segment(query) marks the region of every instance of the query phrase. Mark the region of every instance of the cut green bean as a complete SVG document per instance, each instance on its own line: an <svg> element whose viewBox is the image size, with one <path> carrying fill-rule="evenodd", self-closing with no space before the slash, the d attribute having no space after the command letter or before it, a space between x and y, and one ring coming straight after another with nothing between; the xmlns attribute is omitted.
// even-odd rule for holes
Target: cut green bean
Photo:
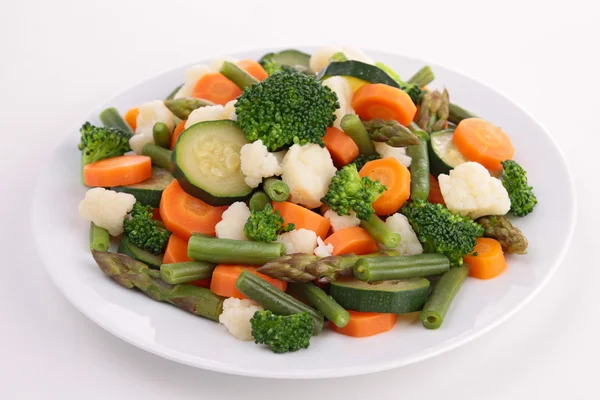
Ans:
<svg viewBox="0 0 600 400"><path fill-rule="evenodd" d="M420 318L424 327L428 329L438 329L442 324L446 314L455 296L458 292L469 273L469 268L467 264L464 264L460 267L452 268L443 275L435 286L432 293L421 311Z"/></svg>
<svg viewBox="0 0 600 400"><path fill-rule="evenodd" d="M110 237L108 232L106 229L96 226L92 221L90 224L90 251L96 251L105 252L109 250L110 244Z"/></svg>
<svg viewBox="0 0 600 400"><path fill-rule="evenodd" d="M225 61L222 65L219 72L223 74L227 78L237 85L239 88L243 90L247 87L251 87L259 82L259 81L243 69L237 65L229 61Z"/></svg>
<svg viewBox="0 0 600 400"><path fill-rule="evenodd" d="M261 191L256 191L251 197L249 201L249 207L251 211L263 211L267 204L269 204L271 199L269 197L265 192Z"/></svg>
<svg viewBox="0 0 600 400"><path fill-rule="evenodd" d="M167 126L167 125L161 122L156 122L153 127L153 137L155 144L163 148L170 149L171 136L171 132Z"/></svg>
<svg viewBox="0 0 600 400"><path fill-rule="evenodd" d="M279 179L275 178L267 178L263 183L263 189L268 196L273 200L277 202L281 202L286 201L289 197L289 188L287 184Z"/></svg>
<svg viewBox="0 0 600 400"><path fill-rule="evenodd" d="M175 96L179 91L183 85L184 84L181 84L175 88L165 99L166 100L170 100L174 99Z"/></svg>
<svg viewBox="0 0 600 400"><path fill-rule="evenodd" d="M359 117L354 114L347 114L342 119L340 124L343 131L351 137L358 147L360 154L369 155L377 154L373 142Z"/></svg>
<svg viewBox="0 0 600 400"><path fill-rule="evenodd" d="M429 135L415 124L415 127L411 127L411 130L418 136L422 143L406 147L406 154L412 158L410 167L411 181L411 200L420 200L425 201L428 199L430 190L430 169L428 149L428 142L427 140Z"/></svg>
<svg viewBox="0 0 600 400"><path fill-rule="evenodd" d="M331 297L320 288L312 283L292 283L289 285L290 290L297 291L300 295L304 297L319 311L330 321L338 327L341 328L347 325L351 315Z"/></svg>
<svg viewBox="0 0 600 400"><path fill-rule="evenodd" d="M112 128L116 128L128 133L133 134L133 131L127 122L125 121L116 108L111 107L102 111L99 115L99 117L104 126Z"/></svg>
<svg viewBox="0 0 600 400"><path fill-rule="evenodd" d="M216 238L208 236L194 234L189 240L188 247L188 256L194 260L211 262L217 264L231 264L262 265L279 257L285 254L285 248L283 244L274 242L272 243L248 241Z"/></svg>
<svg viewBox="0 0 600 400"><path fill-rule="evenodd" d="M385 222L378 217L377 215L373 214L368 221L361 221L360 226L364 229L378 242L383 244L389 249L394 249L399 245L401 240L401 236L397 233L392 231Z"/></svg>
<svg viewBox="0 0 600 400"><path fill-rule="evenodd" d="M170 171L172 170L172 165L171 161L172 151L152 143L149 143L144 146L142 150L142 154L150 157L153 164L166 169Z"/></svg>
<svg viewBox="0 0 600 400"><path fill-rule="evenodd" d="M430 66L424 66L418 71L409 79L407 83L415 84L421 88L431 83L435 78L434 74Z"/></svg>
<svg viewBox="0 0 600 400"><path fill-rule="evenodd" d="M184 262L160 265L160 273L163 280L170 284L176 284L185 283L197 280L210 278L215 267L215 265L207 262L197 261L187 261L189 262Z"/></svg>
<svg viewBox="0 0 600 400"><path fill-rule="evenodd" d="M361 258L354 265L353 269L355 278L368 282L425 277L433 275L441 274L449 270L450 266L449 259L443 255L435 253L431 254L423 254L408 256L404 256Z"/></svg>
<svg viewBox="0 0 600 400"><path fill-rule="evenodd" d="M466 110L456 104L450 103L449 106L449 114L448 121L456 125L458 125L463 119L472 118L477 118L477 116L469 111Z"/></svg>

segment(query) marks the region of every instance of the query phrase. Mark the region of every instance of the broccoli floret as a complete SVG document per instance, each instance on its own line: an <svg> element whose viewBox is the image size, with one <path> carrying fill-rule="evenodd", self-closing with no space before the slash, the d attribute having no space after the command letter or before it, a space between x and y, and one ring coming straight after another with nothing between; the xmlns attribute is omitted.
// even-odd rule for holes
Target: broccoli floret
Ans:
<svg viewBox="0 0 600 400"><path fill-rule="evenodd" d="M400 212L406 216L427 252L436 252L446 255L454 266L462 265L462 257L473 251L477 238L483 235L483 227L470 219L459 214L454 214L440 204L433 204L422 201L413 201L402 208Z"/></svg>
<svg viewBox="0 0 600 400"><path fill-rule="evenodd" d="M115 128L103 127L98 127L87 122L80 128L81 138L78 146L82 153L83 166L103 159L120 156L131 150L129 144L130 134Z"/></svg>
<svg viewBox="0 0 600 400"><path fill-rule="evenodd" d="M356 169L360 171L365 164L370 161L381 159L381 155L378 153L368 155L364 154L360 154L351 162L356 165Z"/></svg>
<svg viewBox="0 0 600 400"><path fill-rule="evenodd" d="M361 178L355 164L350 164L345 166L335 174L331 181L328 191L320 201L326 204L339 215L349 215L352 210L356 213L357 217L362 220L369 220L374 213L372 203L387 189L378 180L374 182L368 177Z"/></svg>
<svg viewBox="0 0 600 400"><path fill-rule="evenodd" d="M423 92L419 85L407 83L401 80L399 75L393 70L385 64L380 62L376 62L376 66L382 70L398 83L401 89L408 94L415 105L420 104Z"/></svg>
<svg viewBox="0 0 600 400"><path fill-rule="evenodd" d="M294 229L296 225L289 223L291 224L284 225L284 221L279 212L272 207L271 204L267 204L262 211L252 210L250 216L244 226L244 233L248 239L255 241L270 242L277 240L277 235Z"/></svg>
<svg viewBox="0 0 600 400"><path fill-rule="evenodd" d="M238 124L245 133L248 140L253 141L260 139L271 152L296 143L302 144L315 143L325 146L322 139L326 132L326 128L332 125L335 118L333 113L339 106L336 94L314 78L298 72L284 70L270 76L258 84L246 89L238 99L235 105Z"/></svg>
<svg viewBox="0 0 600 400"><path fill-rule="evenodd" d="M501 163L504 169L501 176L501 180L508 193L511 203L511 212L516 216L525 216L532 212L537 203L537 199L533 192L533 188L528 185L527 176L526 172L519 164L512 160L506 160Z"/></svg>
<svg viewBox="0 0 600 400"><path fill-rule="evenodd" d="M132 244L157 256L164 251L171 233L165 229L159 227L157 221L152 219L152 207L143 205L139 203L135 203L131 212L125 219L123 223L124 233Z"/></svg>
<svg viewBox="0 0 600 400"><path fill-rule="evenodd" d="M252 333L256 343L265 344L275 353L286 353L308 348L310 344L310 340L313 331L311 315L307 312L299 313L285 316L273 314L271 311L257 311L251 319Z"/></svg>

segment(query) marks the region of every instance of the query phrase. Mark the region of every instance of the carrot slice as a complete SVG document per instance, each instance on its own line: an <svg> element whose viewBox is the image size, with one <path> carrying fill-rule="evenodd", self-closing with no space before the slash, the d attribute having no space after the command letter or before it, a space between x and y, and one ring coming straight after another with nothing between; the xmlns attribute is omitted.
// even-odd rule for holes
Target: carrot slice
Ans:
<svg viewBox="0 0 600 400"><path fill-rule="evenodd" d="M135 107L130 109L125 113L124 118L125 120L132 129L135 132L137 125L137 118L139 114L139 107Z"/></svg>
<svg viewBox="0 0 600 400"><path fill-rule="evenodd" d="M235 286L238 277L243 271L247 271L261 278L270 283L280 290L285 291L287 287L287 282L281 281L258 272L257 271L258 267L245 266L241 265L233 265L219 264L213 271L210 288L212 292L218 295L226 297L234 297L240 299L247 299Z"/></svg>
<svg viewBox="0 0 600 400"><path fill-rule="evenodd" d="M224 105L230 101L235 99L242 94L242 90L230 80L220 73L216 72L206 74L201 77L196 84L193 90L192 97L208 100L216 104Z"/></svg>
<svg viewBox="0 0 600 400"><path fill-rule="evenodd" d="M171 150L173 150L178 139L181 134L185 129L185 125L187 120L181 120L176 126L171 137L171 142L170 146Z"/></svg>
<svg viewBox="0 0 600 400"><path fill-rule="evenodd" d="M93 186L108 187L129 185L139 183L151 177L152 173L151 157L143 156L119 156L98 161L85 165L83 169L84 182L88 186Z"/></svg>
<svg viewBox="0 0 600 400"><path fill-rule="evenodd" d="M333 324L329 324L330 328L334 331L341 334L354 337L366 337L371 336L391 330L395 325L397 321L397 314L362 312L353 311L349 310L350 319L347 325L342 328L337 327Z"/></svg>
<svg viewBox="0 0 600 400"><path fill-rule="evenodd" d="M499 275L505 270L507 266L501 245L497 240L490 238L479 238L472 254L464 257L464 262L469 265L469 276L481 279L490 279Z"/></svg>
<svg viewBox="0 0 600 400"><path fill-rule="evenodd" d="M319 237L324 238L326 237L330 227L330 221L326 218L308 209L296 204L289 202L272 202L273 208L280 213L281 217L284 219L284 224L292 223L295 225L295 229L306 229L314 231Z"/></svg>
<svg viewBox="0 0 600 400"><path fill-rule="evenodd" d="M384 159L374 160L366 163L359 173L361 177L367 176L373 181L378 180L387 188L373 204L373 207L377 215L389 215L394 213L400 209L400 208L410 196L410 188L411 178L409 170L395 158L382 158Z"/></svg>
<svg viewBox="0 0 600 400"><path fill-rule="evenodd" d="M367 231L360 227L349 227L337 231L324 240L325 245L332 244L334 247L332 253L334 255L348 254L352 253L359 255L373 253L377 251L377 245L374 239L369 235Z"/></svg>
<svg viewBox="0 0 600 400"><path fill-rule="evenodd" d="M355 142L343 131L334 127L327 128L325 136L322 138L332 158L336 167L340 168L351 163L359 154L359 149Z"/></svg>
<svg viewBox="0 0 600 400"><path fill-rule="evenodd" d="M160 212L159 208L153 208L152 213L152 219L163 222L160 216Z"/></svg>
<svg viewBox="0 0 600 400"><path fill-rule="evenodd" d="M400 89L383 84L365 84L359 89L355 93L352 100L352 107L362 120L369 120L379 118L387 120L395 120L406 127L413 119L416 113L416 107L409 95Z"/></svg>
<svg viewBox="0 0 600 400"><path fill-rule="evenodd" d="M242 60L237 63L238 66L243 69L259 81L266 79L268 75L264 68L257 61L248 59L246 60Z"/></svg>
<svg viewBox="0 0 600 400"><path fill-rule="evenodd" d="M183 239L188 240L193 233L201 233L215 236L215 225L221 220L222 214L226 209L226 206L216 207L210 205L190 195L182 189L177 180L175 180L167 186L163 192L160 205L160 215L167 229Z"/></svg>
<svg viewBox="0 0 600 400"><path fill-rule="evenodd" d="M441 191L438 180L432 175L430 174L429 178L430 182L430 190L428 200L431 203L436 204L440 204L445 205L445 202L443 197Z"/></svg>
<svg viewBox="0 0 600 400"><path fill-rule="evenodd" d="M189 261L193 260L188 256L187 251L188 245L188 241L174 234L172 234L169 239L164 253L163 262L165 264L177 263Z"/></svg>
<svg viewBox="0 0 600 400"><path fill-rule="evenodd" d="M453 136L453 141L457 148L467 159L479 163L491 171L496 172L502 170L501 161L511 159L514 155L514 148L510 139L501 129L489 122L478 118L469 118L461 121L458 125Z"/></svg>

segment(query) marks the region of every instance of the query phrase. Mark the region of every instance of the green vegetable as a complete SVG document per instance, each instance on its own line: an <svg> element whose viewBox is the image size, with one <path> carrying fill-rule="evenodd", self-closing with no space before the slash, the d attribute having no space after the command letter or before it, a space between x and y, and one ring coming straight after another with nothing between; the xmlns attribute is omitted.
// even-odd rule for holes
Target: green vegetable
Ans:
<svg viewBox="0 0 600 400"><path fill-rule="evenodd" d="M271 200L264 191L257 191L255 192L254 192L249 201L249 207L251 211L261 211L265 208L268 203L269 205Z"/></svg>
<svg viewBox="0 0 600 400"><path fill-rule="evenodd" d="M171 132L167 126L167 125L161 122L156 122L153 127L153 137L155 144L166 149L170 149L171 137Z"/></svg>
<svg viewBox="0 0 600 400"><path fill-rule="evenodd" d="M346 114L341 121L341 127L344 132L349 135L359 148L359 153L367 155L377 154L373 143L368 132L359 117L354 114Z"/></svg>
<svg viewBox="0 0 600 400"><path fill-rule="evenodd" d="M355 164L350 164L345 166L335 174L331 181L327 192L321 201L326 204L339 215L350 215L353 210L359 219L364 220L369 220L374 213L372 203L387 189L378 180L374 182L368 177L361 178Z"/></svg>
<svg viewBox="0 0 600 400"><path fill-rule="evenodd" d="M111 190L132 194L136 198L136 202L156 208L160 207L160 201L164 190L174 179L172 174L168 170L154 166L152 168L152 177L140 183L126 186L112 187Z"/></svg>
<svg viewBox="0 0 600 400"><path fill-rule="evenodd" d="M459 290L469 273L468 265L465 264L458 268L453 268L446 272L442 276L435 286L431 295L425 304L420 315L421 322L426 329L437 329L442 325L444 318L456 294Z"/></svg>
<svg viewBox="0 0 600 400"><path fill-rule="evenodd" d="M248 140L253 142L260 139L267 148L272 151L297 143L301 144L314 143L324 146L322 138L326 132L326 128L332 125L335 118L334 111L339 107L336 94L313 78L301 73L284 71L272 75L258 84L246 89L238 99L235 105L239 126L245 133Z"/></svg>
<svg viewBox="0 0 600 400"><path fill-rule="evenodd" d="M288 224L284 226L284 221L278 211L273 209L272 204L267 204L261 211L251 210L251 214L244 226L244 233L247 238L253 241L262 242L273 242L277 240L277 235L294 230L294 224Z"/></svg>
<svg viewBox="0 0 600 400"><path fill-rule="evenodd" d="M134 133L128 123L124 120L116 108L112 107L104 110L99 114L99 118L105 127L108 128L116 129L130 135L130 136Z"/></svg>
<svg viewBox="0 0 600 400"><path fill-rule="evenodd" d="M135 260L127 255L93 251L93 256L100 269L122 286L128 288L137 288L156 301L167 302L193 314L217 321L222 311L224 298L214 294L208 289L186 284L171 285L160 279L160 272L149 269L144 263Z"/></svg>
<svg viewBox="0 0 600 400"><path fill-rule="evenodd" d="M162 264L160 267L160 273L163 280L171 284L176 284L185 283L202 279L210 278L215 267L215 265L207 262L197 261L189 261L185 262L168 264Z"/></svg>
<svg viewBox="0 0 600 400"><path fill-rule="evenodd" d="M172 153L172 161L175 165L174 176L186 192L212 205L229 205L236 201L244 201L251 193L253 189L245 183L245 177L240 168L240 151L242 146L248 143L243 132L235 122L230 120L202 122L192 125L181 134Z"/></svg>
<svg viewBox="0 0 600 400"><path fill-rule="evenodd" d="M136 246L155 255L161 254L164 250L171 233L168 231L157 226L158 222L152 219L152 207L146 206L136 202L129 216L125 218L123 224L124 234L131 243Z"/></svg>
<svg viewBox="0 0 600 400"><path fill-rule="evenodd" d="M368 232L372 236L374 240L384 245L389 249L393 249L399 246L401 240L401 236L397 233L392 231L385 222L380 219L377 215L373 214L368 220L361 221L360 226Z"/></svg>
<svg viewBox="0 0 600 400"><path fill-rule="evenodd" d="M266 344L275 353L281 353L292 352L309 347L312 334L312 319L308 311L290 315L276 315L267 309L266 311L257 311L250 321L252 328L252 334L257 344Z"/></svg>
<svg viewBox="0 0 600 400"><path fill-rule="evenodd" d="M360 154L351 162L356 165L358 171L360 171L364 166L364 165L370 161L381 159L381 155L379 153L375 153L370 155Z"/></svg>
<svg viewBox="0 0 600 400"><path fill-rule="evenodd" d="M411 77L408 81L408 83L416 85L420 87L423 87L431 83L435 78L433 72L429 66L424 66Z"/></svg>
<svg viewBox="0 0 600 400"><path fill-rule="evenodd" d="M176 116L183 120L187 120L192 111L202 107L214 105L215 104L207 100L194 98L179 98L177 99L169 99L164 101L165 106Z"/></svg>
<svg viewBox="0 0 600 400"><path fill-rule="evenodd" d="M347 61L331 62L320 71L317 76L317 79L322 80L332 76L349 76L372 83L384 84L398 88L400 85L386 73L376 66L353 60L349 60Z"/></svg>
<svg viewBox="0 0 600 400"><path fill-rule="evenodd" d="M105 252L109 250L110 244L110 237L108 232L106 229L96 226L92 221L90 224L90 251L96 251Z"/></svg>
<svg viewBox="0 0 600 400"><path fill-rule="evenodd" d="M441 274L447 271L450 267L450 263L446 256L439 254L421 254L409 256L383 257L361 258L355 264L353 268L355 278L367 282L424 277Z"/></svg>
<svg viewBox="0 0 600 400"><path fill-rule="evenodd" d="M409 279L374 282L370 283L356 280L339 280L332 282L330 292L331 296L345 309L363 312L394 313L407 313L421 310L426 301L430 291L430 284L428 280L424 278L413 278Z"/></svg>
<svg viewBox="0 0 600 400"><path fill-rule="evenodd" d="M241 89L243 90L248 87L251 87L259 82L259 81L243 69L233 63L228 61L224 61L221 67L219 72L234 83Z"/></svg>
<svg viewBox="0 0 600 400"><path fill-rule="evenodd" d="M449 96L448 92L445 88L443 92L435 91L425 93L421 101L419 114L416 122L418 126L429 133L441 130L445 128L449 117Z"/></svg>
<svg viewBox="0 0 600 400"><path fill-rule="evenodd" d="M188 243L188 256L194 260L211 262L217 264L231 264L262 265L285 254L285 248L283 244L279 243L269 243L216 238L204 235L193 234Z"/></svg>
<svg viewBox="0 0 600 400"><path fill-rule="evenodd" d="M339 62L348 61L347 57L346 56L343 52L336 52L330 57L329 62Z"/></svg>
<svg viewBox="0 0 600 400"><path fill-rule="evenodd" d="M320 288L312 283L292 283L289 288L292 292L296 292L303 296L332 323L341 328L347 325L350 319L349 313L324 291Z"/></svg>
<svg viewBox="0 0 600 400"><path fill-rule="evenodd" d="M463 119L472 118L477 118L477 116L469 111L468 111L453 103L449 103L449 114L448 121L454 124L458 125Z"/></svg>
<svg viewBox="0 0 600 400"><path fill-rule="evenodd" d="M120 156L131 150L129 145L130 133L116 128L108 127L100 127L92 125L87 121L80 129L81 137L78 147L82 152L82 166L104 159Z"/></svg>
<svg viewBox="0 0 600 400"><path fill-rule="evenodd" d="M172 151L168 149L152 143L147 143L142 149L142 154L147 156L151 158L153 164L167 170L172 170L172 165L171 161L172 155Z"/></svg>
<svg viewBox="0 0 600 400"><path fill-rule="evenodd" d="M415 132L421 141L419 145L408 146L405 153L412 158L410 167L411 179L411 198L413 201L420 200L425 201L429 198L430 184L430 166L428 154L427 134L423 131L419 130Z"/></svg>
<svg viewBox="0 0 600 400"><path fill-rule="evenodd" d="M385 143L393 147L403 147L420 144L421 140L409 129L394 120L373 119L369 121L363 121L364 126L368 132L372 141Z"/></svg>
<svg viewBox="0 0 600 400"><path fill-rule="evenodd" d="M511 254L526 254L528 245L528 240L520 230L512 225L512 223L504 216L485 216L476 220L484 229L483 237L486 237L496 239L501 245L504 252Z"/></svg>
<svg viewBox="0 0 600 400"><path fill-rule="evenodd" d="M289 197L289 188L287 184L281 180L276 178L267 178L263 183L263 189L266 194L274 201L281 202L286 201Z"/></svg>
<svg viewBox="0 0 600 400"><path fill-rule="evenodd" d="M284 50L277 53L269 53L264 55L259 62L270 76L271 75L276 72L285 71L295 71L305 73L310 73L310 55L300 51L292 49L287 50Z"/></svg>
<svg viewBox="0 0 600 400"><path fill-rule="evenodd" d="M123 236L119 244L117 252L128 256L147 265L153 269L160 269L160 267L163 263L163 254L155 255L151 253L141 249L130 242L126 236Z"/></svg>
<svg viewBox="0 0 600 400"><path fill-rule="evenodd" d="M401 213L407 217L417 236L427 252L432 253L436 252L447 256L450 260L452 266L462 265L462 256L472 252L477 238L482 236L483 228L478 224L470 219L459 214L454 214L440 204L433 204L422 201L412 201L400 209Z"/></svg>
<svg viewBox="0 0 600 400"><path fill-rule="evenodd" d="M171 92L169 94L165 99L166 100L170 100L174 99L175 96L179 91L183 85L184 84L181 84L178 86Z"/></svg>
<svg viewBox="0 0 600 400"><path fill-rule="evenodd" d="M414 104L419 104L421 98L423 94L421 87L423 87L411 82L405 82L401 80L399 75L396 72L386 65L380 62L376 62L375 65L393 79L401 89L409 95Z"/></svg>
<svg viewBox="0 0 600 400"><path fill-rule="evenodd" d="M429 156L431 167L431 172L436 178L441 174L448 174L450 170L459 165L468 161L458 150L453 141L454 128L431 133L431 138L429 150Z"/></svg>
<svg viewBox="0 0 600 400"><path fill-rule="evenodd" d="M533 192L533 188L528 185L527 174L525 170L516 162L512 160L506 160L501 163L503 167L503 172L500 178L508 193L511 203L511 207L510 211L516 216L522 217L527 215L533 211L537 203L537 198Z"/></svg>
<svg viewBox="0 0 600 400"><path fill-rule="evenodd" d="M312 325L313 334L316 335L322 330L324 321L323 315L319 312L289 295L257 276L244 270L238 278L236 282L236 288L247 297L261 305L264 308L278 315L289 315L307 312L311 315Z"/></svg>

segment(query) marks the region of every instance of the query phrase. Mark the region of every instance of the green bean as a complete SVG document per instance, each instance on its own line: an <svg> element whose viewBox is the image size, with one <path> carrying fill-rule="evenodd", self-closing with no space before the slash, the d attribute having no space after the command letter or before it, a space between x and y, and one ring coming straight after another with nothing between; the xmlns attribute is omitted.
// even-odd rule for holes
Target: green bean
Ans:
<svg viewBox="0 0 600 400"><path fill-rule="evenodd" d="M259 82L259 81L243 69L231 62L225 61L222 65L219 72L223 74L227 78L237 85L239 88L243 90L247 87L251 87Z"/></svg>
<svg viewBox="0 0 600 400"><path fill-rule="evenodd" d="M167 126L167 125L161 122L156 122L153 127L153 137L155 144L166 149L170 149L171 136L171 132Z"/></svg>
<svg viewBox="0 0 600 400"><path fill-rule="evenodd" d="M428 136L426 132L417 127L418 128L411 128L421 141L419 145L407 146L406 151L407 155L412 159L410 167L411 179L411 200L421 200L425 201L429 198L430 184L430 170L428 150L428 144L427 140Z"/></svg>
<svg viewBox="0 0 600 400"><path fill-rule="evenodd" d="M229 264L262 265L279 257L285 254L285 248L283 244L274 242L270 243L217 238L194 234L190 239L188 245L188 256L194 260L211 262L217 264L223 263Z"/></svg>
<svg viewBox="0 0 600 400"><path fill-rule="evenodd" d="M446 256L435 253L433 254L423 254L408 256L402 256L388 257L384 256L369 258L360 258L354 265L353 269L355 278L368 282L413 278L423 277L441 274L449 270L450 266L449 260Z"/></svg>
<svg viewBox="0 0 600 400"><path fill-rule="evenodd" d="M373 143L367 131L359 117L354 114L346 114L341 121L341 127L343 131L351 137L358 147L360 154L369 155L377 154Z"/></svg>
<svg viewBox="0 0 600 400"><path fill-rule="evenodd" d="M116 128L128 133L133 134L133 131L127 122L125 121L116 108L111 107L102 111L99 115L99 117L104 126L114 128Z"/></svg>
<svg viewBox="0 0 600 400"><path fill-rule="evenodd" d="M90 224L90 251L96 251L105 252L109 250L110 244L110 237L108 232L106 229L96 226L92 221Z"/></svg>
<svg viewBox="0 0 600 400"><path fill-rule="evenodd" d="M442 325L444 318L456 294L459 290L469 273L469 268L467 264L464 264L460 267L452 268L443 275L435 286L432 293L424 306L420 316L421 321L424 327L428 329L437 329Z"/></svg>
<svg viewBox="0 0 600 400"><path fill-rule="evenodd" d="M189 262L184 262L160 265L160 273L163 280L170 284L176 284L185 283L197 280L210 278L215 267L215 265L207 262L197 261L187 261Z"/></svg>
<svg viewBox="0 0 600 400"><path fill-rule="evenodd" d="M449 105L449 114L448 121L457 125L464 119L471 118L477 118L476 115L466 110L455 104L451 103Z"/></svg>
<svg viewBox="0 0 600 400"><path fill-rule="evenodd" d="M270 199L269 197L265 192L261 191L256 191L251 197L249 201L249 207L251 211L262 211L266 206L266 205L270 203Z"/></svg>
<svg viewBox="0 0 600 400"><path fill-rule="evenodd" d="M338 327L341 328L347 325L351 315L331 297L325 292L317 286L312 283L291 283L289 286L291 291L297 291L300 295L304 297L319 311L330 321Z"/></svg>
<svg viewBox="0 0 600 400"><path fill-rule="evenodd" d="M394 249L400 244L401 238L399 234L392 231L385 222L380 219L377 215L373 214L368 221L361 221L360 226L368 232L377 242L381 243L390 249Z"/></svg>
<svg viewBox="0 0 600 400"><path fill-rule="evenodd" d="M287 184L279 179L275 178L267 178L263 183L263 189L268 196L273 200L277 202L281 202L286 201L289 197L289 188Z"/></svg>
<svg viewBox="0 0 600 400"><path fill-rule="evenodd" d="M409 79L407 83L411 84L415 84L419 86L419 87L423 87L431 83L435 78L430 66L424 66L418 71Z"/></svg>
<svg viewBox="0 0 600 400"><path fill-rule="evenodd" d="M142 150L142 154L148 156L152 159L153 164L166 169L170 171L172 170L172 165L171 161L172 151L152 143L149 143L144 146Z"/></svg>
<svg viewBox="0 0 600 400"><path fill-rule="evenodd" d="M179 91L183 85L184 84L181 84L175 88L165 99L166 100L170 100L174 99L175 96Z"/></svg>

